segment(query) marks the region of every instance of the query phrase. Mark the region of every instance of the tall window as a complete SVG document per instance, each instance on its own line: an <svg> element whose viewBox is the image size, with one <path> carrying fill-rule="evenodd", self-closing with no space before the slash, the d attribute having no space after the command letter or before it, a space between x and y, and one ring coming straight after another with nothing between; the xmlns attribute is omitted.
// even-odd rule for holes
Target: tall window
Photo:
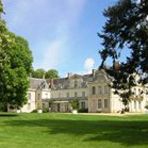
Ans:
<svg viewBox="0 0 148 148"><path fill-rule="evenodd" d="M85 92L83 90L82 95L82 97L85 97Z"/></svg>
<svg viewBox="0 0 148 148"><path fill-rule="evenodd" d="M81 108L84 109L85 109L85 102L81 102Z"/></svg>
<svg viewBox="0 0 148 148"><path fill-rule="evenodd" d="M100 86L98 86L98 93L101 94L102 94L102 87Z"/></svg>
<svg viewBox="0 0 148 148"><path fill-rule="evenodd" d="M136 109L136 101L134 101L134 109Z"/></svg>
<svg viewBox="0 0 148 148"><path fill-rule="evenodd" d="M96 89L94 85L92 88L92 94L95 95L96 93Z"/></svg>
<svg viewBox="0 0 148 148"><path fill-rule="evenodd" d="M47 100L48 97L48 93L45 94Z"/></svg>
<svg viewBox="0 0 148 148"><path fill-rule="evenodd" d="M138 101L139 107L140 110L141 108L141 101Z"/></svg>
<svg viewBox="0 0 148 148"><path fill-rule="evenodd" d="M104 99L104 108L107 108L108 106L108 99Z"/></svg>
<svg viewBox="0 0 148 148"><path fill-rule="evenodd" d="M77 97L77 92L75 92L75 97Z"/></svg>
<svg viewBox="0 0 148 148"><path fill-rule="evenodd" d="M61 92L59 92L59 98L61 98Z"/></svg>
<svg viewBox="0 0 148 148"><path fill-rule="evenodd" d="M109 87L108 86L104 86L104 93L107 94L109 93Z"/></svg>
<svg viewBox="0 0 148 148"><path fill-rule="evenodd" d="M102 108L102 102L100 98L98 101L98 108Z"/></svg>
<svg viewBox="0 0 148 148"><path fill-rule="evenodd" d="M78 87L78 83L75 79L74 83L74 87L77 88Z"/></svg>
<svg viewBox="0 0 148 148"><path fill-rule="evenodd" d="M40 94L38 94L38 100L42 99L40 98Z"/></svg>
<svg viewBox="0 0 148 148"><path fill-rule="evenodd" d="M67 92L67 98L69 98L69 92Z"/></svg>

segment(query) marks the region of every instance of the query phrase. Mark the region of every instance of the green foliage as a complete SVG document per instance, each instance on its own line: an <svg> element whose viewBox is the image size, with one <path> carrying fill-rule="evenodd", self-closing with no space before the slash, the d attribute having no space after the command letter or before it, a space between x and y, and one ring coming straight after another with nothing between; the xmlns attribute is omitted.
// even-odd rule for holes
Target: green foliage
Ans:
<svg viewBox="0 0 148 148"><path fill-rule="evenodd" d="M30 113L37 113L37 111L39 110L35 109Z"/></svg>
<svg viewBox="0 0 148 148"><path fill-rule="evenodd" d="M1 0L0 1L0 16L1 18L1 13L3 13L3 5L1 1Z"/></svg>
<svg viewBox="0 0 148 148"><path fill-rule="evenodd" d="M30 49L29 49L27 41L21 37L17 36L13 33L9 32L4 21L0 18L0 72L0 101L4 106L8 106L6 105L9 104L16 106L18 108L24 104L27 101L26 94L28 87L29 82L28 80L28 76L31 70L32 64L32 55ZM2 8L1 1L0 0L0 16L2 11L1 6Z"/></svg>
<svg viewBox="0 0 148 148"><path fill-rule="evenodd" d="M133 0L119 0L116 4L110 7L104 11L104 15L107 19L105 24L103 28L103 32L98 34L103 40L102 44L104 48L100 52L100 53L102 59L102 63L100 67L106 69L107 73L113 77L113 83L112 87L116 89L116 92L120 95L124 96L123 99L125 103L128 99L133 93L131 90L131 88L139 83L145 84L148 83L148 49L147 51L148 43L148 15L147 17L148 11L148 0L141 0L140 4ZM112 59L113 63L111 67L107 70L104 66L105 60L109 57ZM126 50L130 52L127 56L126 60L123 62L120 61L122 53L122 50ZM122 94L123 90L128 90L126 94ZM139 79L137 82L137 75L139 75ZM118 62L118 67L117 65Z"/></svg>
<svg viewBox="0 0 148 148"><path fill-rule="evenodd" d="M35 69L37 70L33 70L32 73L32 77L37 78L43 78L45 74L45 70L43 69Z"/></svg>
<svg viewBox="0 0 148 148"><path fill-rule="evenodd" d="M46 71L43 69L35 69L37 70L32 70L32 77L37 78L41 78L52 79L59 78L58 73L58 71L54 69L49 69L51 70Z"/></svg>
<svg viewBox="0 0 148 148"><path fill-rule="evenodd" d="M43 108L43 113L48 113L49 112L49 108Z"/></svg>
<svg viewBox="0 0 148 148"><path fill-rule="evenodd" d="M75 109L73 110L77 109L76 110L79 109L79 103L78 99L74 99L70 101L70 103L72 107L72 109Z"/></svg>
<svg viewBox="0 0 148 148"><path fill-rule="evenodd" d="M59 78L58 73L58 71L54 69L52 69L48 70L45 74L45 78L48 79L52 79Z"/></svg>

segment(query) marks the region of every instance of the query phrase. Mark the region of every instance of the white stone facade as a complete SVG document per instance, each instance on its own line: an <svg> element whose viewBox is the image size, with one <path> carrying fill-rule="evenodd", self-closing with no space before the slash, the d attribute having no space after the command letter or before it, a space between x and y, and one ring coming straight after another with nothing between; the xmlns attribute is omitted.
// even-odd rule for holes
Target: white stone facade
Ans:
<svg viewBox="0 0 148 148"><path fill-rule="evenodd" d="M23 112L31 112L36 109L40 109L39 108L43 109L45 108L55 112L70 112L72 109L70 102L76 98L79 102L79 109L82 111L95 112L112 113L116 113L121 111L124 107L124 106L121 100L123 100L117 95L115 95L113 89L109 87L111 80L103 70L93 70L91 74L86 75L68 74L68 77L64 78L56 79L52 80L38 79L30 78L30 88L28 91L28 103L21 108L22 113ZM134 88L133 88L136 93L134 99L132 99L128 106L130 112L144 112L145 110L145 105L148 104L148 87L143 88L143 87L138 86ZM142 95L141 99L140 100L138 96L140 95L141 91L145 92ZM48 103L51 102L53 103Z"/></svg>

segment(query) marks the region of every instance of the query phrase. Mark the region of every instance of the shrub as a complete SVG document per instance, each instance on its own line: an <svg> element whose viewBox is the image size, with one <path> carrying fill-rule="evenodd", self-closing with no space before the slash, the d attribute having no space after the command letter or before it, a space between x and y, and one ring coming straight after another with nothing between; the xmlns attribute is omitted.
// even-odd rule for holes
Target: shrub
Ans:
<svg viewBox="0 0 148 148"><path fill-rule="evenodd" d="M47 108L43 108L43 113L45 113L49 112L49 109Z"/></svg>
<svg viewBox="0 0 148 148"><path fill-rule="evenodd" d="M37 109L35 109L30 113L37 113Z"/></svg>
<svg viewBox="0 0 148 148"><path fill-rule="evenodd" d="M148 109L148 104L144 107L147 109Z"/></svg>
<svg viewBox="0 0 148 148"><path fill-rule="evenodd" d="M70 101L70 103L72 107L73 110L74 108L74 110L79 108L79 103L78 99L73 99L75 100Z"/></svg>
<svg viewBox="0 0 148 148"><path fill-rule="evenodd" d="M88 108L83 108L85 109L79 109L78 112L81 113L88 113Z"/></svg>

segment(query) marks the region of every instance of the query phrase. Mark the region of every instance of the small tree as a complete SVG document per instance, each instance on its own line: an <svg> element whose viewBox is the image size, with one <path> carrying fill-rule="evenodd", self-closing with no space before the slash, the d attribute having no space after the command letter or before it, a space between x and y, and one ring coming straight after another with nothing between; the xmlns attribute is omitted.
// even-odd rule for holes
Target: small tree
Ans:
<svg viewBox="0 0 148 148"><path fill-rule="evenodd" d="M45 78L48 79L52 79L59 78L58 71L54 69L52 69L48 70L45 74Z"/></svg>
<svg viewBox="0 0 148 148"><path fill-rule="evenodd" d="M45 74L45 70L40 68L41 69L32 70L32 77L37 78L43 78Z"/></svg>
<svg viewBox="0 0 148 148"><path fill-rule="evenodd" d="M78 110L79 108L79 103L78 99L73 99L75 100L70 101L70 103L72 107L73 110Z"/></svg>

